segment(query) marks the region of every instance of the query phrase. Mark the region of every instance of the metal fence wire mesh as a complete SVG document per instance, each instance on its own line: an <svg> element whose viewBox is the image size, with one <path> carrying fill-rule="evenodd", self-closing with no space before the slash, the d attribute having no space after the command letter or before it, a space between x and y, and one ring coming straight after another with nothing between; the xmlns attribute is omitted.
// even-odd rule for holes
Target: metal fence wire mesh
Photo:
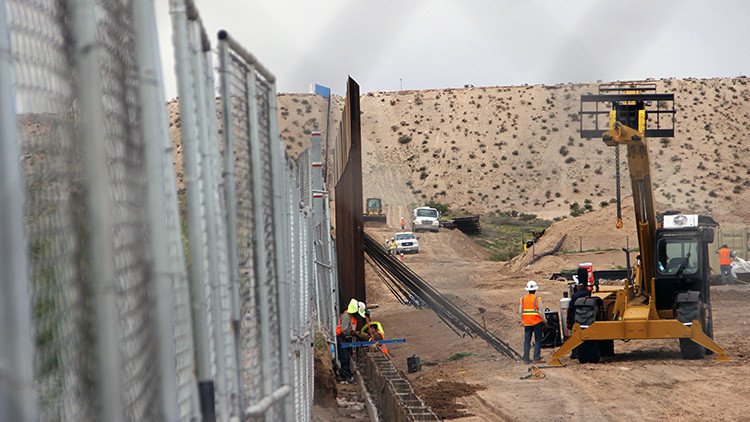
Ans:
<svg viewBox="0 0 750 422"><path fill-rule="evenodd" d="M101 57L102 103L105 121L105 134L110 186L114 251L119 329L118 342L122 357L123 402L127 418L133 420L142 420L157 415L158 394L155 389L158 384L154 346L156 339L151 322L153 318L152 311L154 305L150 298L147 274L148 255L148 223L145 211L146 188L143 138L139 127L138 102L136 80L137 70L134 55L134 32L128 2L101 2L97 3L98 32L103 46Z"/></svg>
<svg viewBox="0 0 750 422"><path fill-rule="evenodd" d="M90 415L89 402L78 401L77 396L91 392L87 371L92 359L85 327L84 292L78 260L81 215L75 204L81 200L80 178L82 174L81 166L70 166L78 158L73 136L73 84L70 61L64 35L66 31L64 9L54 1L8 1L8 27L11 34L10 53L15 75L17 117L26 187L26 228L29 246L31 304L36 342L35 380L38 398L39 415L42 420L83 419Z"/></svg>
<svg viewBox="0 0 750 422"><path fill-rule="evenodd" d="M250 166L250 127L247 76L248 69L236 55L231 55L228 72L229 96L231 103L231 131L235 160L235 187L237 198L237 225L236 240L238 251L239 277L241 300L241 320L242 350L240 378L245 396L245 403L250 403L262 396L262 387L259 381L262 377L262 360L260 342L261 330L257 291L258 287L254 263L254 244L255 234L252 174Z"/></svg>
<svg viewBox="0 0 750 422"><path fill-rule="evenodd" d="M26 289L31 328L19 333L29 340L28 375L34 386L26 394L14 383L0 383L0 420L122 421L198 420L215 414L217 420L311 420L313 392L313 340L317 319L329 330L335 319L330 227L327 217L316 215L312 207L309 151L296 160L285 156L277 128L275 78L238 44L219 41L220 99L215 94L213 52L195 7L189 0L170 0L180 111L170 138L161 82L155 31L156 21L151 2L120 0L1 0L0 28L2 61L13 73L0 88L13 113L0 115L4 135L0 146L20 146L17 197L3 198L2 211L22 203L25 237L12 246L24 251L30 269L11 282ZM25 394L31 406L13 406L12 399ZM3 319L21 317L1 308Z"/></svg>

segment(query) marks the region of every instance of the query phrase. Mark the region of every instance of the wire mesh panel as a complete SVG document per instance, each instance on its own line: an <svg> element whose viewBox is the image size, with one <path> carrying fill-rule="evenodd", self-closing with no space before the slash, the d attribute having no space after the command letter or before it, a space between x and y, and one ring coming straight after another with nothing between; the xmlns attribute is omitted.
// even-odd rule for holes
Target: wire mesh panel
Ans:
<svg viewBox="0 0 750 422"><path fill-rule="evenodd" d="M115 263L114 267L118 298L117 302L120 327L119 348L122 354L122 376L125 412L129 420L143 420L158 415L158 395L155 389L158 383L154 357L156 338L151 321L153 317L153 303L150 297L147 274L148 258L147 254L148 224L146 212L146 188L143 139L139 124L137 88L137 64L134 58L134 32L128 3L99 1L97 5L98 30L103 47L100 59L102 78L102 105L105 122L104 126L109 173L112 217L112 238Z"/></svg>
<svg viewBox="0 0 750 422"><path fill-rule="evenodd" d="M223 120L232 127L225 132L231 139L235 161L234 172L237 201L236 217L237 225L236 239L242 298L241 305L242 346L240 371L246 416L269 418L273 420L309 420L312 403L312 352L311 348L310 299L312 236L308 220L300 213L301 192L310 192L309 176L303 184L293 162L284 160L275 119L275 87L272 76L250 55L224 34L220 34L219 53L227 55L220 73L225 73L224 101L230 104L231 119ZM309 170L309 159L303 167Z"/></svg>
<svg viewBox="0 0 750 422"><path fill-rule="evenodd" d="M83 175L80 166L70 166L77 156L73 136L73 82L64 34L66 30L64 10L56 2L19 0L8 2L8 24L11 34L11 55L15 72L16 100L26 186L26 227L30 249L32 309L36 339L36 361L35 366L39 413L41 420L65 420L86 419L90 414L89 403L77 401L77 395L90 393L92 388L86 372L93 359L90 350L90 341L84 330L86 324L81 272L77 264L81 214L76 205L81 199L80 179Z"/></svg>
<svg viewBox="0 0 750 422"><path fill-rule="evenodd" d="M299 194L302 206L307 207L311 207L311 168L310 153L309 149L306 149L298 155L297 160L298 165L297 168L298 178Z"/></svg>
<svg viewBox="0 0 750 422"><path fill-rule="evenodd" d="M133 11L129 1L81 1L70 7L56 1L8 1L7 5L12 60L16 77L18 120L26 179L26 228L30 243L32 305L37 352L35 370L37 397L41 420L86 420L103 418L105 410L116 409L107 419L154 420L161 415L153 299L150 270L145 160ZM92 144L102 150L101 161L94 163L87 159ZM111 315L111 330L100 330L101 315ZM115 352L105 357L101 344L110 344ZM107 308L97 292L103 292L114 306ZM95 215L107 215L106 224L96 219ZM96 108L96 115L79 112ZM95 48L78 48L90 42ZM106 246L106 253L93 244ZM103 172L90 171L94 166Z"/></svg>
<svg viewBox="0 0 750 422"><path fill-rule="evenodd" d="M254 263L254 236L255 230L253 209L254 197L252 188L249 145L250 139L250 131L248 93L246 79L248 68L239 58L232 54L230 58L227 80L229 87L229 99L222 100L231 102L232 143L235 157L235 185L237 197L237 227L236 240L238 251L239 278L241 299L241 320L242 356L240 360L242 366L240 375L246 403L251 403L263 396L260 380L262 376L262 369L260 339L260 310L257 304L258 299Z"/></svg>

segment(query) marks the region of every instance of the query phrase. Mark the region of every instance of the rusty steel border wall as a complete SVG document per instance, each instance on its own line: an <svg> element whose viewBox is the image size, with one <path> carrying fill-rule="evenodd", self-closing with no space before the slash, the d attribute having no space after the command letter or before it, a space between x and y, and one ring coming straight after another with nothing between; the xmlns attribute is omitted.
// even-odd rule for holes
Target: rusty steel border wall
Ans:
<svg viewBox="0 0 750 422"><path fill-rule="evenodd" d="M359 85L350 77L347 82L347 94L335 150L335 227L336 247L338 255L339 309L344 309L351 298L355 298L360 301L366 301L364 266L362 180L361 155L360 108Z"/></svg>

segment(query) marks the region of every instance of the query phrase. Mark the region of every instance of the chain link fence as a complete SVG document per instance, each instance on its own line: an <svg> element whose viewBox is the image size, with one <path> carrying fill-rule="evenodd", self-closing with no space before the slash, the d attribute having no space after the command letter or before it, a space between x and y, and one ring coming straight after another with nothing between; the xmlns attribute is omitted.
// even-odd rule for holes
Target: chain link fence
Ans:
<svg viewBox="0 0 750 422"><path fill-rule="evenodd" d="M286 156L278 134L275 77L222 30L215 52L192 1L170 0L180 118L170 130L164 96L153 3L147 0L0 0L0 176L4 182L0 188L0 273L5 291L0 300L0 371L0 420L155 420L311 420L313 396L313 362L316 331L332 344L336 320L335 254L331 240L328 199L320 180L320 142L297 160ZM217 50L219 83L214 81Z"/></svg>

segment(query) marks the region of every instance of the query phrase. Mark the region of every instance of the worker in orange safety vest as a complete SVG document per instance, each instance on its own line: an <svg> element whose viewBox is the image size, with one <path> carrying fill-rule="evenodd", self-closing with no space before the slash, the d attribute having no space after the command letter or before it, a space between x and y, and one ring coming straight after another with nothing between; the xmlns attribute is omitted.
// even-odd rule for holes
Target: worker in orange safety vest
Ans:
<svg viewBox="0 0 750 422"><path fill-rule="evenodd" d="M536 294L539 285L533 280L529 280L525 289L528 292L521 298L520 303L519 310L524 328L524 348L523 359L526 364L531 362L529 358L531 339L532 333L534 336L535 343L534 346L534 362L541 360L542 327L546 322L546 318L543 311L541 300Z"/></svg>
<svg viewBox="0 0 750 422"><path fill-rule="evenodd" d="M723 285L733 285L735 280L734 279L734 275L732 269L732 262L736 255L734 251L729 248L726 244L723 244L718 250L722 282Z"/></svg>
<svg viewBox="0 0 750 422"><path fill-rule="evenodd" d="M365 304L354 299L351 299L345 312L340 315L337 322L336 331L338 349L339 365L339 378L344 383L353 383L354 381L350 365L352 348L341 348L343 343L350 342L359 338L360 334L357 329L357 315L365 319Z"/></svg>

